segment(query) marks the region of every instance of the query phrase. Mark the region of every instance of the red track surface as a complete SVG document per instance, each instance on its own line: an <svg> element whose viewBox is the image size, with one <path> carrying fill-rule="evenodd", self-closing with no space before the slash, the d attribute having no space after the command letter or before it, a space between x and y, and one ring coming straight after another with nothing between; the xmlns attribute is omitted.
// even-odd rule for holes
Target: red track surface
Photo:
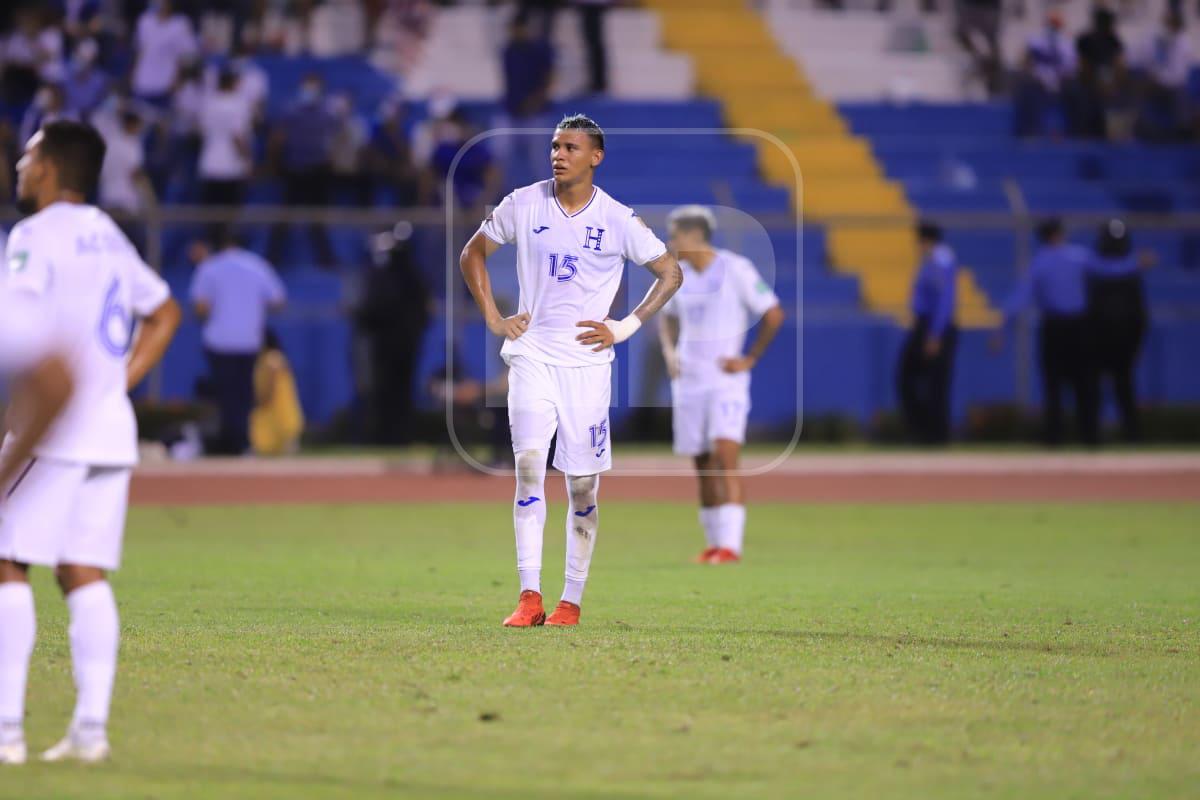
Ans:
<svg viewBox="0 0 1200 800"><path fill-rule="evenodd" d="M859 471L831 470L783 471L747 478L748 497L753 501L853 503L872 502L928 502L1200 501L1200 469L1191 465L1151 470L1116 468L1099 472L1030 470L1014 464L982 473L923 468L918 464L907 470ZM324 473L318 464L300 473L274 472L268 464L261 471L222 475L219 470L150 470L134 476L132 502L142 505L436 502L509 501L513 495L512 478L482 476L472 473L437 475L382 470L375 474L355 474L333 468ZM691 501L696 497L695 478L634 476L604 476L601 495L610 500ZM564 499L561 479L553 475L546 480L552 497Z"/></svg>

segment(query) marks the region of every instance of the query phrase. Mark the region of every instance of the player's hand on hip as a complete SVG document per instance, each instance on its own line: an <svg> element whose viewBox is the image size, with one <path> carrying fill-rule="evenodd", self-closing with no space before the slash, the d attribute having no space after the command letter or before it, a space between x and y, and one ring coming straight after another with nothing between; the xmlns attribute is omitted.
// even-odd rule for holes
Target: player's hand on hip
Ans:
<svg viewBox="0 0 1200 800"><path fill-rule="evenodd" d="M755 359L749 356L740 356L738 357L721 359L719 363L723 371L727 373L734 374L751 370L755 364Z"/></svg>
<svg viewBox="0 0 1200 800"><path fill-rule="evenodd" d="M515 340L525 333L528 328L530 317L529 313L520 313L512 316L501 318L493 322L488 323L489 330L494 334L510 340Z"/></svg>
<svg viewBox="0 0 1200 800"><path fill-rule="evenodd" d="M587 320L578 322L576 326L589 329L577 335L576 340L585 346L592 346L592 352L598 352L613 346L615 339L614 334L605 323L596 321Z"/></svg>

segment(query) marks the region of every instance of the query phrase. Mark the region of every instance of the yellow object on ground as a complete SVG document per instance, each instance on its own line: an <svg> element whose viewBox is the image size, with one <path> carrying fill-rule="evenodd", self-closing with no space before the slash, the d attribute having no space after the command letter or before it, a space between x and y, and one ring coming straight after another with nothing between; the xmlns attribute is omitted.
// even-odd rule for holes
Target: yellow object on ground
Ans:
<svg viewBox="0 0 1200 800"><path fill-rule="evenodd" d="M252 448L256 454L265 456L282 455L295 452L299 447L300 438L304 428L304 417L297 393L294 376L286 357L279 350L266 350L258 357L254 372L254 383L256 403L250 418L250 436Z"/></svg>

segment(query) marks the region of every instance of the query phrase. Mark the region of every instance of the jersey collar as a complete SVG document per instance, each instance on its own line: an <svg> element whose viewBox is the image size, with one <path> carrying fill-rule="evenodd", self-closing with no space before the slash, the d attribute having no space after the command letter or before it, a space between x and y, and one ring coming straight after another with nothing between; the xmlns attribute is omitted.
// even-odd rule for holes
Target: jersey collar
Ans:
<svg viewBox="0 0 1200 800"><path fill-rule="evenodd" d="M556 205L564 216L569 219L579 215L585 211L594 201L598 193L598 187L593 186L593 192L587 203L581 208L573 214L568 214L559 202L552 181L550 186L552 197Z"/></svg>

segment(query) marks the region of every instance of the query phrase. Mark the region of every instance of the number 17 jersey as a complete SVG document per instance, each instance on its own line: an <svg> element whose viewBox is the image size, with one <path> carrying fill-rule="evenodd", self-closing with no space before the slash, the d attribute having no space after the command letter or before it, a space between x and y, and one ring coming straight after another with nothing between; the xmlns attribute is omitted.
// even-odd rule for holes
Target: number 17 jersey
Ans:
<svg viewBox="0 0 1200 800"><path fill-rule="evenodd" d="M607 364L615 357L611 347L597 353L574 338L585 329L576 326L583 320L603 321L608 315L619 288L626 259L642 266L664 255L667 248L629 207L620 203L596 186L587 205L569 215L556 199L553 180L546 180L516 190L507 196L481 226L480 231L497 244L516 244L520 292L519 312L531 314L529 327L519 339L505 341L500 353L506 362L513 356L522 355L543 363L571 367Z"/></svg>
<svg viewBox="0 0 1200 800"><path fill-rule="evenodd" d="M8 292L26 292L39 297L49 319L49 335L55 348L67 357L76 385L70 402L34 453L41 458L100 466L132 466L137 463L137 428L127 389L126 358L131 345L135 319L151 314L170 298L167 284L143 262L133 246L107 214L89 205L59 202L18 223L8 240L3 281ZM19 394L10 427L18 431L23 420Z"/></svg>

